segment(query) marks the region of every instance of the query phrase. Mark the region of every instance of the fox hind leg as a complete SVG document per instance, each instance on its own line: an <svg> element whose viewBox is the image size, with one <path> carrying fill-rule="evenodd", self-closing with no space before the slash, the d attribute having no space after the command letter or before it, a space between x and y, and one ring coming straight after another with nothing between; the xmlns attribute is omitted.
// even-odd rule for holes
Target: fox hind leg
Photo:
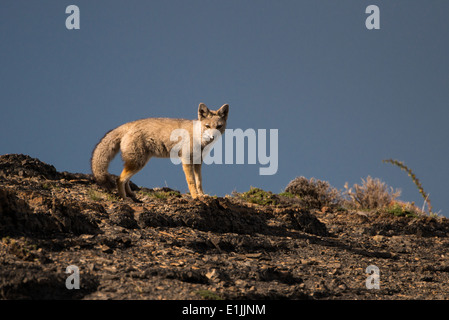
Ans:
<svg viewBox="0 0 449 320"><path fill-rule="evenodd" d="M129 180L134 174L134 170L132 170L129 165L128 167L125 163L125 166L119 177L117 182L118 192L121 198L126 198L127 193L126 191Z"/></svg>
<svg viewBox="0 0 449 320"><path fill-rule="evenodd" d="M136 198L136 194L134 193L130 187L130 181L128 180L125 185L125 189L126 195L132 198Z"/></svg>
<svg viewBox="0 0 449 320"><path fill-rule="evenodd" d="M136 166L132 164L125 162L124 168L118 179L117 185L118 187L118 192L120 196L124 199L128 196L134 199L137 198L135 194L131 189L129 185L129 182L130 178L143 168L143 166Z"/></svg>

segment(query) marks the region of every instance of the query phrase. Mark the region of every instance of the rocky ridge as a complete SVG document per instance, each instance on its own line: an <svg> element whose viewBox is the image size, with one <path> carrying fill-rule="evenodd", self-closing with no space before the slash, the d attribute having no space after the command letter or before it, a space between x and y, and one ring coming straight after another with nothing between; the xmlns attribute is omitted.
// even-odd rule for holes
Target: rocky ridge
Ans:
<svg viewBox="0 0 449 320"><path fill-rule="evenodd" d="M97 186L90 175L60 172L50 165L25 155L0 155L0 298L7 299L447 299L449 295L449 221L445 218L413 218L343 210L334 210L324 207L320 210L311 210L285 205L256 205L232 196L195 199L168 188L150 189L133 186L141 203L123 200ZM66 288L67 271L70 265L78 266L80 273L80 290ZM379 289L368 289L366 283L370 275L366 273L367 266L376 266L379 271Z"/></svg>

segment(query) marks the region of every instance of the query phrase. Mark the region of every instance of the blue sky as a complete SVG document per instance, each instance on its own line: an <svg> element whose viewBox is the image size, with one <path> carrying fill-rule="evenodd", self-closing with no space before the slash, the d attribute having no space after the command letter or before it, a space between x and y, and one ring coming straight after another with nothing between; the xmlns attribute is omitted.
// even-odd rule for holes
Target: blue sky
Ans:
<svg viewBox="0 0 449 320"><path fill-rule="evenodd" d="M396 167L382 163L382 159L393 158L403 161L412 168L430 196L434 210L449 215L446 197L449 186L448 120L449 116L449 48L448 1L400 0L391 1L331 0L286 1L263 0L115 1L39 1L3 0L0 4L0 109L0 153L24 153L52 164L60 171L90 172L90 156L93 148L105 132L125 122L148 117L167 117L196 118L198 103L203 102L211 108L217 108L227 102L230 106L228 128L279 129L279 169L274 176L259 176L259 165L208 165L203 170L203 182L206 193L222 196L235 190L246 191L251 185L279 193L296 175L326 180L341 190L346 181L351 185L370 175L381 179L391 186L402 189L401 199L422 205L423 201L410 178ZM139 185L149 187L167 186L186 192L187 186L181 168L164 159L151 159L147 166L132 179ZM372 3L380 8L380 30L366 30L366 7ZM80 30L67 30L65 7L76 4L80 10ZM112 173L119 173L121 162L118 157L109 168Z"/></svg>

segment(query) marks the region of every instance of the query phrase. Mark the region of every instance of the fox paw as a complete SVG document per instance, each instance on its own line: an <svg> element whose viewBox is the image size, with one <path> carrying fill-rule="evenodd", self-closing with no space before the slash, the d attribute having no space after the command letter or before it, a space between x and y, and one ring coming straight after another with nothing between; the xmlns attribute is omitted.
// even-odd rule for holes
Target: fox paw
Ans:
<svg viewBox="0 0 449 320"><path fill-rule="evenodd" d="M202 197L207 198L211 196L208 194L203 194L199 195L199 197Z"/></svg>
<svg viewBox="0 0 449 320"><path fill-rule="evenodd" d="M198 194L191 197L194 199L198 199L210 197L208 194Z"/></svg>

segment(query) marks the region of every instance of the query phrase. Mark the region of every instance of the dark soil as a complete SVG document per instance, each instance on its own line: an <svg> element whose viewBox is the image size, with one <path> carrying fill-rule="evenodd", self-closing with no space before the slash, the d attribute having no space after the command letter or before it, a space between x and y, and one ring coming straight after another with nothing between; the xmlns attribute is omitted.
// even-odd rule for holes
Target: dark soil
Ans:
<svg viewBox="0 0 449 320"><path fill-rule="evenodd" d="M445 299L449 298L449 220L444 218L413 218L343 210L334 210L324 207L320 210L308 210L292 206L256 205L231 196L222 198L210 197L195 200L166 188L155 190L141 188L136 194L141 203L120 199L96 186L91 175L59 172L52 166L25 155L3 155L0 159L0 298L7 299ZM69 265L78 266L80 273L80 289L66 289L66 279L71 275L65 272ZM368 289L366 268L372 264L379 268L379 289Z"/></svg>

